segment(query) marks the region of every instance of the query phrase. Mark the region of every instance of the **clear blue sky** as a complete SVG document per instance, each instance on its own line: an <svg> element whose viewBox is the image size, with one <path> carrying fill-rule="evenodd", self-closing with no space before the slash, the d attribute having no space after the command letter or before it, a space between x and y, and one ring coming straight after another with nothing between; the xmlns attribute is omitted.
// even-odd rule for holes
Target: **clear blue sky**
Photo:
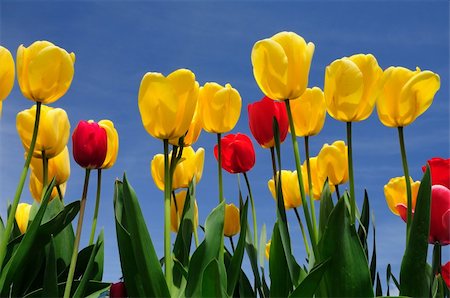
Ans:
<svg viewBox="0 0 450 298"><path fill-rule="evenodd" d="M373 53L383 69L393 65L432 70L441 76L441 88L429 110L404 130L411 174L415 181L422 177L421 166L430 158L436 156L449 157L449 1L308 1L292 2L184 1L180 2L138 1L0 1L0 43L14 53L20 44L27 46L36 40L47 40L76 53L75 76L69 93L51 106L65 108L73 129L81 119L111 119L116 125L120 138L120 150L116 166L104 172L101 207L98 226L104 228L106 241L104 281L116 281L121 277L114 223L112 198L114 179L126 172L137 193L155 246L161 257L163 249L163 193L156 188L150 175L150 161L155 154L162 152L162 142L149 136L142 126L137 104L137 95L142 76L150 70L167 74L178 68L190 68L201 85L207 82L230 83L240 92L243 102L241 117L233 132L250 133L248 126L247 105L263 96L253 78L250 55L253 43L281 31L293 31L317 45L311 68L309 85L323 88L324 68L335 59L358 53ZM354 161L359 207L364 187L368 190L377 230L378 271L384 277L387 263L392 263L397 274L403 252L405 238L403 221L388 210L383 193L383 186L390 178L403 175L396 129L383 127L375 112L368 120L354 124ZM23 162L23 150L15 128L15 114L31 106L32 102L24 98L16 83L13 92L4 103L3 116L0 122L0 213L5 216L6 202L13 197ZM259 225L266 223L270 232L275 218L275 204L266 186L271 173L269 152L256 146L256 166L249 174L255 198ZM206 151L204 174L198 186L198 201L201 223L218 201L216 162L212 154L216 136L203 132L194 148L204 147ZM345 138L345 125L327 116L323 131L311 140L311 153L316 156L323 143ZM72 172L65 200L69 202L80 198L84 171L72 159ZM291 213L289 217L294 253L300 263L305 256L298 225ZM81 247L87 244L95 197L95 187L90 187ZM224 174L225 196L228 202L238 203L236 176ZM293 170L295 166L289 141L283 145L283 168ZM26 184L22 201L32 203ZM444 262L450 260L447 248L444 254ZM91 186L95 184L93 174Z"/></svg>

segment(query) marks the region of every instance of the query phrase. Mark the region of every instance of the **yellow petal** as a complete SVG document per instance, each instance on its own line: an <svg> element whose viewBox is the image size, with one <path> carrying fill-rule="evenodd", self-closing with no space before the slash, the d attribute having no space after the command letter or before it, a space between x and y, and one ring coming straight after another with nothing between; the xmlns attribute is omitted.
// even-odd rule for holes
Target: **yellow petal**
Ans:
<svg viewBox="0 0 450 298"><path fill-rule="evenodd" d="M16 222L21 233L24 234L27 228L29 219L30 210L32 205L25 203L19 203L16 210L15 217Z"/></svg>
<svg viewBox="0 0 450 298"><path fill-rule="evenodd" d="M290 101L296 134L298 136L312 136L318 134L323 127L326 115L326 107L322 90L317 87L311 88L313 89L307 88L305 91L299 98Z"/></svg>
<svg viewBox="0 0 450 298"><path fill-rule="evenodd" d="M388 183L384 187L384 192L387 204L392 213L399 215L396 207L399 203L407 206L407 202L406 185L405 176L401 177L397 177L390 179ZM412 192L412 207L414 210L417 197L418 190L420 185L420 181L414 182L412 178L410 177L411 188Z"/></svg>
<svg viewBox="0 0 450 298"><path fill-rule="evenodd" d="M225 236L230 237L236 235L240 230L240 220L239 209L233 204L226 204L225 207L224 228L224 234Z"/></svg>
<svg viewBox="0 0 450 298"><path fill-rule="evenodd" d="M55 177L55 184L60 185L64 183L69 179L70 173L70 159L69 152L67 146L66 146L63 151L56 156L52 158L48 159L48 174L47 181L49 181ZM41 158L33 157L30 165L33 173L42 184L43 182L43 162Z"/></svg>
<svg viewBox="0 0 450 298"><path fill-rule="evenodd" d="M113 122L109 120L102 120L98 122L99 126L103 127L105 130L107 134L107 154L105 159L101 168L107 169L114 165L117 159L118 152L119 146L119 137L117 131L114 126Z"/></svg>
<svg viewBox="0 0 450 298"><path fill-rule="evenodd" d="M1 46L0 47L0 102L4 100L8 96L12 89L14 84L14 74L15 76L14 62L13 58L9 50ZM0 110L1 112L1 105Z"/></svg>
<svg viewBox="0 0 450 298"><path fill-rule="evenodd" d="M164 191L164 155L162 154L158 154L153 157L151 164L151 173L153 180L155 184L160 190Z"/></svg>

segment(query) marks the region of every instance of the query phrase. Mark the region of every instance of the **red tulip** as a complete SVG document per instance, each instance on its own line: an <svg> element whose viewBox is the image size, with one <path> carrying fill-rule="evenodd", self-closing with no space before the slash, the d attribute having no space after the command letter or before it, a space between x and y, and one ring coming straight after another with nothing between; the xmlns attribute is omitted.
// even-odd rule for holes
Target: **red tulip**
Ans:
<svg viewBox="0 0 450 298"><path fill-rule="evenodd" d="M438 242L442 245L446 245L450 244L450 190L442 185L433 185L431 193L431 215L429 239L429 243L433 244ZM401 204L396 206L402 219L406 222L407 213L407 209L405 205Z"/></svg>
<svg viewBox="0 0 450 298"><path fill-rule="evenodd" d="M101 127L96 123L92 121L80 121L74 131L72 136L73 148L73 155L76 162L83 168L94 169L101 167L106 157L107 151L107 134L104 128Z"/></svg>
<svg viewBox="0 0 450 298"><path fill-rule="evenodd" d="M270 148L274 146L273 119L275 117L278 123L281 143L285 140L289 127L288 118L284 102L277 102L266 96L260 101L248 105L249 124L252 135L263 148Z"/></svg>
<svg viewBox="0 0 450 298"><path fill-rule="evenodd" d="M442 185L448 188L450 188L450 158L446 159L436 157L429 160L428 159L428 163L430 166L432 185L438 185L436 184ZM425 173L426 167L427 166L423 166L422 169Z"/></svg>
<svg viewBox="0 0 450 298"><path fill-rule="evenodd" d="M117 282L119 283L115 283L111 284L110 289L109 297L114 298L120 298L127 297L126 289L125 287L125 283L123 282Z"/></svg>
<svg viewBox="0 0 450 298"><path fill-rule="evenodd" d="M445 282L448 288L449 286L450 288L450 262L447 262L446 264L441 267L441 273L442 277Z"/></svg>
<svg viewBox="0 0 450 298"><path fill-rule="evenodd" d="M252 142L249 137L244 134L236 133L238 134L231 134L226 136L221 139L222 159L222 168L231 173L241 173L249 171L253 167L255 163L255 153ZM214 148L214 154L217 160L218 158L218 147L217 144Z"/></svg>

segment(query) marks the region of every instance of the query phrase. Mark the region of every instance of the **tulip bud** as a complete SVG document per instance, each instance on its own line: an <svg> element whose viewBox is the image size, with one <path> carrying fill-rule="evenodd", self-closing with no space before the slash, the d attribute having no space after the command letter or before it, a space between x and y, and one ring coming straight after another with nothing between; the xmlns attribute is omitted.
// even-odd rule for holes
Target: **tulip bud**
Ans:
<svg viewBox="0 0 450 298"><path fill-rule="evenodd" d="M29 219L29 216L32 205L25 203L19 203L16 210L15 217L16 222L19 229L22 234L24 234L27 228Z"/></svg>
<svg viewBox="0 0 450 298"><path fill-rule="evenodd" d="M226 204L225 207L224 228L224 235L228 237L234 236L235 235L240 232L240 213L238 208L233 204Z"/></svg>
<svg viewBox="0 0 450 298"><path fill-rule="evenodd" d="M290 101L290 102L295 130L297 136L313 136L318 134L323 127L325 121L326 111L326 107L323 93L321 89L317 87L311 89L307 87L306 91L298 98Z"/></svg>
<svg viewBox="0 0 450 298"><path fill-rule="evenodd" d="M345 57L341 59L337 59L326 68L324 87L324 93L327 110L331 117L339 121L350 122L362 121L369 117L372 112L380 90L380 79L383 73L377 62L376 58L372 55L357 54L350 57Z"/></svg>
<svg viewBox="0 0 450 298"><path fill-rule="evenodd" d="M29 183L29 189L32 196L34 200L40 203L42 199L43 184L42 183L32 171L30 176ZM50 201L54 199L59 197L59 195L55 186L52 190L50 197ZM67 182L64 183L59 185L61 191L61 195L64 196L66 189Z"/></svg>
<svg viewBox="0 0 450 298"><path fill-rule="evenodd" d="M269 260L270 256L271 240L270 240L266 243L265 248L265 256L267 260Z"/></svg>
<svg viewBox="0 0 450 298"><path fill-rule="evenodd" d="M124 282L119 282L111 284L109 293L109 297L112 298L123 298L128 297L126 289L125 284Z"/></svg>
<svg viewBox="0 0 450 298"><path fill-rule="evenodd" d="M113 122L109 120L102 120L98 122L99 126L105 129L107 137L107 153L104 161L102 166L100 167L103 169L107 169L111 167L115 164L117 158L119 146L119 139L117 131L114 126Z"/></svg>
<svg viewBox="0 0 450 298"><path fill-rule="evenodd" d="M281 144L285 140L289 126L288 118L285 104L281 102L277 102L265 96L262 100L248 105L248 110L249 124L252 135L263 148L270 148L275 145L274 140L273 121L274 117L277 121L279 129L280 140Z"/></svg>
<svg viewBox="0 0 450 298"><path fill-rule="evenodd" d="M39 127L35 146L33 156L38 158L42 158L42 151L45 151L46 158L51 158L61 153L67 145L70 133L70 125L67 113L62 109L49 107L42 104L41 110ZM36 112L36 105L35 105L29 109L19 112L16 118L16 127L25 150L28 152L30 147L35 120Z"/></svg>
<svg viewBox="0 0 450 298"><path fill-rule="evenodd" d="M48 174L47 181L50 181L54 176L55 180L55 185L60 185L64 183L69 179L70 173L70 161L69 152L67 146L66 146L63 151L56 156L48 160ZM38 180L43 184L43 163L42 159L32 157L31 164L30 164L32 171Z"/></svg>
<svg viewBox="0 0 450 298"><path fill-rule="evenodd" d="M182 188L187 188L195 177L197 183L201 180L204 162L204 149L200 148L195 152L192 147L185 147L183 150L181 159L176 166L172 181L172 190ZM152 177L156 185L160 190L164 190L164 154L156 154L151 163L151 171ZM172 152L168 155L171 156Z"/></svg>
<svg viewBox="0 0 450 298"><path fill-rule="evenodd" d="M301 204L301 199L299 186L298 181L297 172L295 171L281 170L281 187L285 208L285 209L289 209L299 207ZM277 196L276 191L274 177L268 181L268 187L274 199L277 200ZM276 184L279 181L277 176ZM276 174L279 175L280 171Z"/></svg>
<svg viewBox="0 0 450 298"><path fill-rule="evenodd" d="M348 181L348 150L346 145L344 141L335 141L332 145L324 144L317 157L317 169L320 176L324 177L329 179L329 183L333 185L337 185L345 183Z"/></svg>
<svg viewBox="0 0 450 298"><path fill-rule="evenodd" d="M93 121L80 121L72 134L73 152L74 159L81 167L89 169L97 169L101 168L107 155L107 133L105 129Z"/></svg>
<svg viewBox="0 0 450 298"><path fill-rule="evenodd" d="M253 74L258 85L265 95L273 99L278 100L295 99L302 95L308 84L308 78L311 62L315 47L313 43L306 44L305 40L300 36L293 32L280 32L270 38L261 40L256 42L252 50L251 58L253 67Z"/></svg>
<svg viewBox="0 0 450 298"><path fill-rule="evenodd" d="M175 198L172 199L171 202L170 216L171 220L171 230L174 232L178 232L179 227L183 213L187 193L186 189L181 191L175 194ZM193 224L195 229L198 225L198 208L197 203L198 202L194 201L194 222ZM176 200L176 205L174 204L174 200ZM191 200L193 199L191 196Z"/></svg>
<svg viewBox="0 0 450 298"><path fill-rule="evenodd" d="M404 176L400 177L391 178L388 183L384 187L384 192L387 204L392 213L399 216L399 205L407 206L406 182ZM412 209L416 208L415 207L418 192L420 185L419 181L414 182L410 176L411 189L412 197Z"/></svg>
<svg viewBox="0 0 450 298"><path fill-rule="evenodd" d="M160 73L154 73L150 72L146 73L141 82L138 101L142 122L148 133L154 137L160 139L177 139L185 135L189 128L194 114L198 97L199 85L195 80L195 76L190 70L184 69L178 69L165 77Z"/></svg>
<svg viewBox="0 0 450 298"><path fill-rule="evenodd" d="M450 158L445 159L436 157L427 161L428 165L429 163L430 169L431 179L432 185L438 185L436 184L442 185L448 188L450 188ZM426 166L421 167L424 173L426 170Z"/></svg>
<svg viewBox="0 0 450 298"><path fill-rule="evenodd" d="M224 137L220 140L221 144L222 162L222 168L231 173L243 173L248 171L254 166L255 162L255 154L254 150L253 145L249 137L244 134L238 133L236 134L231 134ZM214 148L214 154L217 160L218 158L218 147L217 144Z"/></svg>
<svg viewBox="0 0 450 298"><path fill-rule="evenodd" d="M319 200L321 195L326 178L318 169L318 157L312 157L309 159L310 165L312 188L313 188L312 193L314 199ZM301 167L303 180L304 180L305 194L311 195L309 188L309 183L307 171L307 164L305 160ZM335 187L331 182L329 186L331 192L335 192Z"/></svg>
<svg viewBox="0 0 450 298"><path fill-rule="evenodd" d="M430 71L422 71L418 68L414 71L401 67L390 67L385 70L381 79L381 93L377 102L377 110L380 121L387 127L403 127L409 125L429 108L433 101L434 96L440 87L440 77L436 74Z"/></svg>
<svg viewBox="0 0 450 298"><path fill-rule="evenodd" d="M1 46L0 47L0 113L2 109L2 101L8 96L12 89L14 84L14 77L15 73L14 66L14 60L9 50Z"/></svg>
<svg viewBox="0 0 450 298"><path fill-rule="evenodd" d="M22 94L28 99L47 104L51 103L57 100L65 94L69 88L73 79L74 71L75 53L69 53L65 50L47 41L37 41L27 48L22 45L17 49L17 77Z"/></svg>

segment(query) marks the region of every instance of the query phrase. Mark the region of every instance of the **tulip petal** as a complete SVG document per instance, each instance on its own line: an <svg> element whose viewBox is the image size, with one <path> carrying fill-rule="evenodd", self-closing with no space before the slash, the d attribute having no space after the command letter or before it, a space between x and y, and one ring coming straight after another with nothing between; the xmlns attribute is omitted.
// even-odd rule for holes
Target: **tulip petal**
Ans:
<svg viewBox="0 0 450 298"><path fill-rule="evenodd" d="M0 47L0 102L6 98L12 90L14 83L14 74L15 76L14 62L13 58L9 50L1 46ZM0 110L1 112L1 105Z"/></svg>

